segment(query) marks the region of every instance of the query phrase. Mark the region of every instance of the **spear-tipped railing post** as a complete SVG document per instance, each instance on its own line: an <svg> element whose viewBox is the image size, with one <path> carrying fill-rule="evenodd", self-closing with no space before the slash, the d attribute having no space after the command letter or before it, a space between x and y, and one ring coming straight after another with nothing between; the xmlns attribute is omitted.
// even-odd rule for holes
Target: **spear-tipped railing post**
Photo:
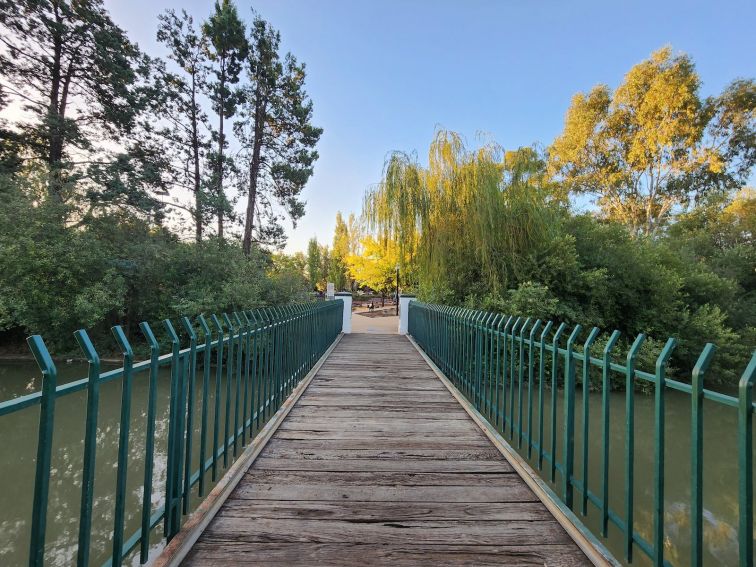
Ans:
<svg viewBox="0 0 756 567"><path fill-rule="evenodd" d="M99 403L99 390L100 358L86 331L82 328L73 334L88 363L87 402L85 429L80 514L78 542L77 565L81 567L87 567L89 563L93 500L94 496L95 467L97 443L97 430Z"/></svg>
<svg viewBox="0 0 756 567"><path fill-rule="evenodd" d="M539 406L538 433L538 457L537 462L538 470L541 471L543 467L543 459L545 455L544 440L544 399L545 377L545 363L546 341L547 337L553 326L553 321L548 321L541 334L539 342L539 381L538 402Z"/></svg>
<svg viewBox="0 0 756 567"><path fill-rule="evenodd" d="M121 567L123 559L123 548L128 464L128 456L130 432L131 406L133 351L127 338L121 326L117 325L112 328L113 334L122 352L123 358L123 379L119 436L119 443L117 467L116 494L115 501L113 543L113 558L112 563L114 567Z"/></svg>
<svg viewBox="0 0 756 567"><path fill-rule="evenodd" d="M154 466L154 445L156 421L157 389L159 366L159 345L151 328L147 322L141 322L140 329L148 344L150 351L150 365L147 416L145 442L145 463L142 502L141 521L140 560L142 564L146 563L149 557L149 536L151 529L151 507Z"/></svg>
<svg viewBox="0 0 756 567"><path fill-rule="evenodd" d="M739 382L739 399L738 442L739 464L739 549L740 565L747 567L753 567L753 434L752 430L753 414L753 384L756 379L756 351L752 357Z"/></svg>
<svg viewBox="0 0 756 567"><path fill-rule="evenodd" d="M164 535L170 540L178 532L180 525L180 481L181 459L180 459L182 435L180 431L179 423L182 412L180 345L179 338L171 321L166 319L163 323L172 346L171 353L171 373L168 434L168 463L167 470L164 527Z"/></svg>
<svg viewBox="0 0 756 567"><path fill-rule="evenodd" d="M655 394L654 411L655 415L654 486L653 525L653 559L655 567L664 567L664 465L665 443L665 411L666 365L677 343L674 338L670 337L656 360L655 369Z"/></svg>
<svg viewBox="0 0 756 567"><path fill-rule="evenodd" d="M182 326L190 339L190 349L188 361L189 369L189 376L187 400L186 435L184 455L184 476L183 499L182 508L183 514L188 514L190 510L191 469L193 442L196 374L197 346L197 335L189 318L185 316L180 319Z"/></svg>
<svg viewBox="0 0 756 567"><path fill-rule="evenodd" d="M558 383L557 379L559 355L559 341L566 328L566 323L561 323L552 338L552 361L551 384L551 422L550 434L551 444L551 482L555 484L556 478L556 470L557 460L556 456L557 440L557 393Z"/></svg>
<svg viewBox="0 0 756 567"><path fill-rule="evenodd" d="M565 422L563 454L563 499L568 508L572 508L573 500L573 487L572 480L574 465L574 436L575 376L574 345L583 327L577 324L567 341L565 357L564 382L564 395L565 401L564 418Z"/></svg>
<svg viewBox="0 0 756 567"><path fill-rule="evenodd" d="M41 336L33 335L28 338L27 342L42 373L42 384L34 490L31 529L29 564L33 567L42 567L44 560L46 525L48 502L55 404L57 381L57 370Z"/></svg>
<svg viewBox="0 0 756 567"><path fill-rule="evenodd" d="M634 438L635 434L634 417L635 371L635 362L639 351L645 339L645 334L640 334L636 338L627 355L626 364L625 384L626 390L626 434L625 443L626 447L625 460L625 554L628 562L632 562L634 534Z"/></svg>
<svg viewBox="0 0 756 567"><path fill-rule="evenodd" d="M588 510L588 482L589 474L588 467L589 445L589 422L590 414L589 410L590 406L589 402L590 380L590 355L591 347L600 333L599 327L593 327L583 346L582 403L583 418L582 443L582 481L583 485L581 514L586 517Z"/></svg>
<svg viewBox="0 0 756 567"><path fill-rule="evenodd" d="M692 405L691 422L691 542L691 567L701 567L703 559L703 388L704 376L712 360L716 348L714 344L708 342L697 361L692 372L692 384L691 401Z"/></svg>
<svg viewBox="0 0 756 567"><path fill-rule="evenodd" d="M611 352L616 344L620 337L620 331L614 330L603 350L602 369L602 459L601 473L602 475L601 522L601 533L603 537L607 537L608 532L609 514L609 464L610 442L610 403L611 383L610 379L611 363Z"/></svg>

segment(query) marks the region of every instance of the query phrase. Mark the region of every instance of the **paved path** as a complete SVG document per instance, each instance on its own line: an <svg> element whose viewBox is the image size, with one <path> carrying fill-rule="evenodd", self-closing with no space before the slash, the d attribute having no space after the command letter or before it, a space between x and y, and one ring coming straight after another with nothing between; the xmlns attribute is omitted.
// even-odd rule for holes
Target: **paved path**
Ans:
<svg viewBox="0 0 756 567"><path fill-rule="evenodd" d="M352 313L352 333L359 333L382 334L397 334L399 320L398 316L369 316L367 310L360 310Z"/></svg>
<svg viewBox="0 0 756 567"><path fill-rule="evenodd" d="M454 399L406 338L396 335L346 334L317 374L311 384L184 561L186 566L279 565L355 566L366 565L414 566L463 565L534 565L573 566L589 564L582 552Z"/></svg>

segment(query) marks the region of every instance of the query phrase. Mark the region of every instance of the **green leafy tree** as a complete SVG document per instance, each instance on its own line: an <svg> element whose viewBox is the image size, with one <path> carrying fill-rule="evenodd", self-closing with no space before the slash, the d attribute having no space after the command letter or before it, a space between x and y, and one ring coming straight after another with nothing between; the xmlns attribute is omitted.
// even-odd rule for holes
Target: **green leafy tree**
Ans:
<svg viewBox="0 0 756 567"><path fill-rule="evenodd" d="M226 165L224 158L224 151L227 145L225 130L225 120L234 117L238 103L238 93L232 87L238 83L244 60L247 55L248 45L245 35L244 25L238 15L236 7L231 0L216 0L213 13L202 28L210 46L209 57L214 64L213 73L216 79L211 86L211 96L214 109L218 116L217 150L214 156L215 166L214 178L218 237L222 240L224 235L224 219L228 206L223 184Z"/></svg>
<svg viewBox="0 0 756 567"><path fill-rule="evenodd" d="M316 238L311 238L308 243L307 254L307 271L309 286L309 290L315 290L321 278L321 253L319 245Z"/></svg>
<svg viewBox="0 0 756 567"><path fill-rule="evenodd" d="M594 194L606 218L625 223L634 233L654 234L665 224L676 207L688 204L719 185L729 189L743 182L756 161L756 87L752 81L737 81L718 98L703 100L699 95L700 79L688 55L674 55L669 47L653 52L649 59L633 67L626 75L623 82L613 93L607 85L598 85L587 94L579 93L574 96L566 116L564 130L554 141L549 151L551 170L570 192Z"/></svg>
<svg viewBox="0 0 756 567"><path fill-rule="evenodd" d="M333 282L336 290L341 291L346 289L349 283L347 259L350 254L350 240L349 229L343 218L341 212L337 212L332 248L331 249L331 260L330 271L328 275L328 279Z"/></svg>
<svg viewBox="0 0 756 567"><path fill-rule="evenodd" d="M194 218L196 242L201 242L208 200L203 185L204 162L208 148L208 120L201 104L201 96L207 80L206 39L194 29L193 18L183 10L179 16L172 9L159 16L157 39L168 47L170 59L174 61L181 74L164 72L162 78L166 102L159 107L163 112L163 118L168 117L167 126L161 131L168 143L168 151L177 153L175 170L177 182L194 194L194 208L190 212Z"/></svg>
<svg viewBox="0 0 756 567"><path fill-rule="evenodd" d="M75 197L84 198L83 217L100 205L115 205L153 212L160 208L160 203L150 195L150 191L165 192L165 180L160 174L164 167L159 148L150 144L148 138L139 138L140 127L146 127L140 120L152 93L146 82L150 67L149 61L111 19L100 0L1 0L0 5L0 68L3 74L5 96L22 107L25 117L14 124L23 153L30 159L44 166L47 174L47 196L59 202L73 203Z"/></svg>
<svg viewBox="0 0 756 567"><path fill-rule="evenodd" d="M282 207L294 224L304 213L304 204L298 197L313 172L313 165L318 156L315 147L323 130L311 125L313 106L305 90L305 66L289 53L280 57L280 34L261 18L255 17L250 32L250 48L246 63L248 83L243 90L244 120L238 123L236 131L245 149L249 168L245 225L243 237L244 252L251 250L254 224L262 225L263 219L275 226L281 219L274 211L274 205ZM260 225L258 233L262 241L266 236L266 229ZM282 244L282 237L274 244ZM274 229L272 234L282 234Z"/></svg>
<svg viewBox="0 0 756 567"><path fill-rule="evenodd" d="M386 241L382 244L372 236L366 236L361 241L361 252L349 255L346 259L346 263L351 276L360 286L369 288L381 294L381 298L385 301L385 297L396 290L396 267L399 262L399 246L392 241Z"/></svg>

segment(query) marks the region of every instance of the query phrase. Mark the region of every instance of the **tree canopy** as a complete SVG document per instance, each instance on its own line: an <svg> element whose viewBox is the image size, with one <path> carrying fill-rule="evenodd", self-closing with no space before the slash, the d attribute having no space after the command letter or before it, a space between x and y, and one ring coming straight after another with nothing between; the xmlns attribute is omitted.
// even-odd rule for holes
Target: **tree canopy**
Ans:
<svg viewBox="0 0 756 567"><path fill-rule="evenodd" d="M633 233L654 234L669 220L676 207L686 206L713 191L732 190L745 182L756 160L754 141L756 137L756 85L753 80L736 80L718 97L702 99L699 92L701 81L689 56L682 54L675 55L670 47L665 47L653 53L649 59L634 66L625 76L623 83L613 91L606 85L597 85L588 94L576 93L566 116L564 129L549 149L550 168L568 192L596 194L598 205L606 218L623 222Z"/></svg>

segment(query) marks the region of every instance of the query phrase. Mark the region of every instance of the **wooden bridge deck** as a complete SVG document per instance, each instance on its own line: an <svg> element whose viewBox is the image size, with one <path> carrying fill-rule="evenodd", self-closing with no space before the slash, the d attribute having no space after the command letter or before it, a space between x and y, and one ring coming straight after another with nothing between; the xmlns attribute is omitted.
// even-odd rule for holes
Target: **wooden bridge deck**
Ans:
<svg viewBox="0 0 756 567"><path fill-rule="evenodd" d="M398 335L346 335L316 374L313 381L184 560L185 566L278 565L549 565L570 566L591 564L579 548L453 397L408 340Z"/></svg>

